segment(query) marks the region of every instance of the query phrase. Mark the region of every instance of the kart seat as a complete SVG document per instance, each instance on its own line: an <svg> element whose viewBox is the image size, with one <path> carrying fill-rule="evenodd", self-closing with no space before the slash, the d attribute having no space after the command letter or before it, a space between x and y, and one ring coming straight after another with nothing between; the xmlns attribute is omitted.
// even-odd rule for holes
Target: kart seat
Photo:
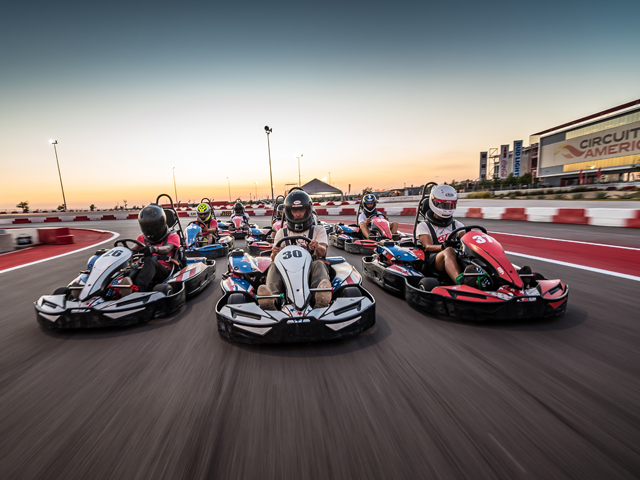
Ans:
<svg viewBox="0 0 640 480"><path fill-rule="evenodd" d="M167 225L171 231L172 230L173 230L176 225L177 223L178 225L178 218L176 215L174 210L169 208L165 208L162 210L164 210L166 217L167 221Z"/></svg>

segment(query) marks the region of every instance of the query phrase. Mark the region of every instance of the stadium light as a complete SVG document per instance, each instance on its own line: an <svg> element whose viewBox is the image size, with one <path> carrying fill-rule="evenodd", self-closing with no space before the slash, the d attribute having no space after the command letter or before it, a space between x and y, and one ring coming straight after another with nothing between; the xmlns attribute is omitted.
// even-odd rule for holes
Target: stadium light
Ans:
<svg viewBox="0 0 640 480"><path fill-rule="evenodd" d="M231 204L231 199L230 182L229 177L226 177L228 181L229 197L229 201Z"/></svg>
<svg viewBox="0 0 640 480"><path fill-rule="evenodd" d="M271 166L270 145L269 135L271 134L273 130L269 126L265 126L264 129L267 136L268 144L269 166L270 170L271 190L271 199L272 203L274 201L273 188L272 168Z"/></svg>
<svg viewBox="0 0 640 480"><path fill-rule="evenodd" d="M304 156L301 153L299 157L297 157L298 161L299 178L299 182L298 186L301 187L301 183L300 166L300 158Z"/></svg>
<svg viewBox="0 0 640 480"><path fill-rule="evenodd" d="M176 206L179 206L178 201L177 190L175 176L175 167L173 167L173 171L174 189Z"/></svg>
<svg viewBox="0 0 640 480"><path fill-rule="evenodd" d="M66 212L67 208L66 199L65 197L63 185L59 164L56 145L58 144L58 140L50 139L49 142L54 146L54 150L56 158L57 166L60 180L62 193L63 197L63 203L64 209Z"/></svg>

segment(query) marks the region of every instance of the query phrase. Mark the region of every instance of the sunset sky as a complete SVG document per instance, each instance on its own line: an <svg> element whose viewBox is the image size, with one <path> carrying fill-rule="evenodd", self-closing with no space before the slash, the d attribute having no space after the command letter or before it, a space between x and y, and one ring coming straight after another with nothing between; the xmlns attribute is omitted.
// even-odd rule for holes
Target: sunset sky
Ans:
<svg viewBox="0 0 640 480"><path fill-rule="evenodd" d="M56 139L68 207L110 207L126 199L129 205L148 203L160 192L173 194L173 166L180 200L228 199L228 176L233 198L257 194L264 198L270 190L265 124L272 127L271 150L276 195L286 182L298 182L297 155L302 154L302 182L329 176L341 190L359 191L366 186L381 188L478 177L478 152L520 139L527 144L530 134L640 97L640 65L638 61L640 1L454 2L199 2L191 3L145 2L13 2L0 17L0 210L27 199L34 208L50 208L62 203L54 153L48 139Z"/></svg>

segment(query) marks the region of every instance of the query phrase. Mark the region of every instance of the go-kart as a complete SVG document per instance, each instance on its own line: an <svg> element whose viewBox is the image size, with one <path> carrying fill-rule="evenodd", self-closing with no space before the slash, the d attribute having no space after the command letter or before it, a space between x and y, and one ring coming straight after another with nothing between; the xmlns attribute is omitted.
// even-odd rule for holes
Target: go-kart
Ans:
<svg viewBox="0 0 640 480"><path fill-rule="evenodd" d="M354 224L346 225L341 222L334 226L333 230L329 235L329 243L350 253L361 254L373 253L381 240L393 240L394 236L391 231L390 225L387 219L380 217L375 217L371 219L371 225L368 239L364 237L358 225ZM362 209L362 205L360 205L356 217L356 223ZM401 238L401 235L396 234L396 238Z"/></svg>
<svg viewBox="0 0 640 480"><path fill-rule="evenodd" d="M244 239L249 231L250 225L246 222L244 218L240 216L232 217L227 224L229 234L235 239Z"/></svg>
<svg viewBox="0 0 640 480"><path fill-rule="evenodd" d="M186 239L186 249L185 254L189 257L203 257L211 259L226 256L234 248L235 242L234 238L229 235L214 237L214 243L208 243L206 236L208 234L202 234L202 223L195 221L189 223L185 229Z"/></svg>
<svg viewBox="0 0 640 480"><path fill-rule="evenodd" d="M340 257L326 258L330 273L332 300L327 308L315 308L313 292L323 290L309 287L309 279L312 257L306 249L294 244L286 246L278 253L271 268L277 268L285 286L285 293L268 296L275 299L276 310L264 310L258 305L257 287L265 282L267 268L271 262L269 258L253 258L237 250L230 253L229 260L229 271L223 277L221 284L224 294L215 307L219 333L222 337L245 343L270 343L303 342L344 338L359 334L375 324L375 299L361 286L361 278L357 270ZM311 242L308 237L288 236L279 240L277 246L288 240Z"/></svg>
<svg viewBox="0 0 640 480"><path fill-rule="evenodd" d="M432 314L470 321L516 320L559 316L566 312L569 289L561 280L548 280L541 274L523 270L510 262L499 242L488 234L484 228L479 226L464 226L452 231L447 240L458 252L458 260L464 271L465 284L455 286L446 274L442 275L435 271L429 272L425 279L414 276L406 276L405 298L410 305ZM467 271L467 265L474 265L473 273ZM467 232L459 239L458 232Z"/></svg>
<svg viewBox="0 0 640 480"><path fill-rule="evenodd" d="M184 237L174 208L164 208L170 230L176 228L182 244L171 261L172 268L168 278L152 287L152 292L139 292L135 286L120 283L126 276L134 279L142 266L143 255L133 252L128 246L129 242L144 248L143 244L134 239L118 239L111 250L104 249L97 251L89 260L86 269L67 286L56 289L52 295L42 296L34 305L38 322L47 329L73 329L124 326L147 322L155 318L166 316L184 305L187 298L204 289L215 277L215 261L204 258L186 258L184 254ZM134 290L130 295L121 296L121 289Z"/></svg>
<svg viewBox="0 0 640 480"><path fill-rule="evenodd" d="M381 242L374 255L363 257L363 268L365 276L387 290L404 296L409 304L433 314L471 321L508 320L556 316L565 313L569 287L559 280L548 280L540 274L521 270L510 262L498 241L489 235L483 227L470 225L455 229L450 233L446 242L456 250L459 264L464 271L469 264L474 266L474 272L465 273L465 282L475 285L454 285L446 273L427 269L424 252L416 235L417 226L420 221L426 221L430 213L428 201L431 187L438 185L432 182L425 185L414 222L413 239L404 239L397 243ZM459 232L466 232L460 239Z"/></svg>

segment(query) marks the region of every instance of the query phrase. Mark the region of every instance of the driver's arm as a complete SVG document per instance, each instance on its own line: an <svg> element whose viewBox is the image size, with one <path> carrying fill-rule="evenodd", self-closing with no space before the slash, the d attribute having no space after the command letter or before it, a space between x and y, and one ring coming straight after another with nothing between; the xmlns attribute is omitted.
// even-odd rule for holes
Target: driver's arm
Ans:
<svg viewBox="0 0 640 480"><path fill-rule="evenodd" d="M429 253L437 253L443 250L442 244L438 245L434 245L432 241L431 235L424 234L419 236L419 239L422 245L424 250Z"/></svg>
<svg viewBox="0 0 640 480"><path fill-rule="evenodd" d="M175 247L175 245L168 243L167 245L156 247L152 247L153 249L153 253L156 253L160 255L166 255L170 253Z"/></svg>
<svg viewBox="0 0 640 480"><path fill-rule="evenodd" d="M329 246L324 243L320 243L314 240L311 240L313 241L309 243L309 249L314 251L317 257L324 257L326 253L328 247Z"/></svg>

